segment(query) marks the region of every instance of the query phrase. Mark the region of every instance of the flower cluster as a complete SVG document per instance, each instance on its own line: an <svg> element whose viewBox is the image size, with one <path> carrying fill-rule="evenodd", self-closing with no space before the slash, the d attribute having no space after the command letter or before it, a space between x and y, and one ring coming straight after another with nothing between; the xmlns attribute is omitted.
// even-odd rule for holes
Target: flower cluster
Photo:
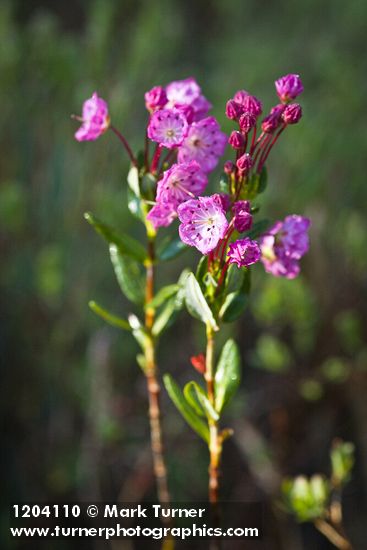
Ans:
<svg viewBox="0 0 367 550"><path fill-rule="evenodd" d="M300 77L295 74L289 74L276 80L275 87L280 102L273 106L268 114L261 119L263 104L257 97L242 89L236 92L226 105L225 115L237 125L228 138L221 130L218 121L207 113L212 106L202 93L201 88L193 78L171 82L166 87L156 86L145 93L145 104L149 114L146 132L147 138L156 143L155 151L150 161L148 144L146 145L144 167L139 166L126 140L110 123L107 103L95 93L84 103L82 117L75 117L83 123L75 135L78 141L95 140L110 127L123 143L134 165L154 176L156 182L155 200L147 215L147 219L155 229L169 225L178 217L180 222L179 233L181 239L185 244L195 247L210 258L210 264L226 270L229 264L234 263L239 267L251 265L261 259L266 271L276 276L295 277L299 271L299 261L308 249L307 231L310 224L310 220L295 215L286 217L283 222L277 222L265 235L261 235L258 243L245 234L251 230L253 215L249 199L253 200L257 195L265 163L271 150L285 128L298 122L302 115L302 107L293 101L304 91ZM208 183L208 174L215 169L228 143L235 152L235 161L227 160L224 164L224 173L228 179L227 192L206 197L202 196ZM168 149L165 158L162 153L164 148Z"/></svg>
<svg viewBox="0 0 367 550"><path fill-rule="evenodd" d="M156 203L148 214L148 218L155 228L168 225L176 218L178 206L184 201L197 196L203 192L207 183L207 174L215 169L227 143L227 137L221 130L219 124L213 116L206 116L211 105L203 95L199 86L192 77L184 80L172 82L165 87L157 86L153 88L145 94L145 102L150 115L147 131L148 138L158 144L151 166L151 171L158 174ZM159 170L159 164L163 147L170 149L176 163L164 172L165 162L161 163L161 170Z"/></svg>

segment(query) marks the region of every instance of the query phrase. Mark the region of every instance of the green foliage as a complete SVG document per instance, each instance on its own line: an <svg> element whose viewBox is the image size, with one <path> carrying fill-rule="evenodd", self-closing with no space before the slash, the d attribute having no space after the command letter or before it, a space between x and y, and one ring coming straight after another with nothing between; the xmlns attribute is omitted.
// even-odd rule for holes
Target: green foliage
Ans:
<svg viewBox="0 0 367 550"><path fill-rule="evenodd" d="M298 522L312 521L318 518L323 518L326 514L326 508L330 492L330 486L328 481L322 476L317 474L308 479L304 476L299 476L294 479L284 479L282 486L282 491L286 507L290 513L294 514Z"/></svg>
<svg viewBox="0 0 367 550"><path fill-rule="evenodd" d="M125 320L120 318L109 312L94 301L89 301L88 305L91 310L97 315L103 319L111 325L124 330L130 331L131 329L129 323Z"/></svg>
<svg viewBox="0 0 367 550"><path fill-rule="evenodd" d="M209 431L208 427L204 422L197 414L196 410L191 406L185 398L179 387L170 375L166 374L163 378L164 384L169 395L175 405L183 417L192 428L204 441L209 442Z"/></svg>
<svg viewBox="0 0 367 550"><path fill-rule="evenodd" d="M112 228L98 220L98 219L89 212L84 215L86 219L94 228L110 245L114 245L118 250L120 255L128 256L141 263L144 263L146 259L146 251L142 244L138 241L126 234L117 234Z"/></svg>
<svg viewBox="0 0 367 550"><path fill-rule="evenodd" d="M136 304L140 305L144 303L144 282L140 270L139 264L130 258L120 253L120 249L113 243L110 247L110 256L117 280L121 290L129 300Z"/></svg>
<svg viewBox="0 0 367 550"><path fill-rule="evenodd" d="M238 269L238 267L232 264L228 271L225 284L225 297L222 305L219 311L219 318L224 322L232 322L236 320L240 317L247 306L249 301L250 281L250 269Z"/></svg>
<svg viewBox="0 0 367 550"><path fill-rule="evenodd" d="M181 307L175 296L167 300L162 309L156 318L153 325L152 330L153 335L157 337L161 335L164 331L172 325L176 318L179 311L180 311Z"/></svg>
<svg viewBox="0 0 367 550"><path fill-rule="evenodd" d="M348 363L344 359L340 357L330 357L321 365L320 369L321 373L326 380L335 383L342 383L346 381L350 373L350 367Z"/></svg>
<svg viewBox="0 0 367 550"><path fill-rule="evenodd" d="M305 400L310 401L318 401L322 397L324 392L322 384L317 380L313 378L308 378L301 381L298 388L300 394Z"/></svg>
<svg viewBox="0 0 367 550"><path fill-rule="evenodd" d="M168 238L163 240L161 244L157 250L157 258L162 261L167 261L172 260L178 257L181 253L185 252L188 248L181 240L179 237L173 238Z"/></svg>
<svg viewBox="0 0 367 550"><path fill-rule="evenodd" d="M203 294L199 284L193 273L189 273L186 278L185 283L185 300L186 306L190 314L207 325L209 324L214 330L218 330L218 327L211 310Z"/></svg>
<svg viewBox="0 0 367 550"><path fill-rule="evenodd" d="M355 448L352 443L339 440L335 440L332 447L330 455L332 468L332 481L333 485L338 486L343 485L349 481L351 476L351 472L354 465L355 457L354 458Z"/></svg>
<svg viewBox="0 0 367 550"><path fill-rule="evenodd" d="M253 362L254 366L276 373L286 372L291 365L292 359L290 351L284 343L276 337L269 334L263 334L258 338L253 358Z"/></svg>
<svg viewBox="0 0 367 550"><path fill-rule="evenodd" d="M234 394L239 386L241 374L240 363L240 356L238 347L234 340L229 339L224 346L221 353L217 366L215 374L215 409L220 413L226 404L227 404Z"/></svg>
<svg viewBox="0 0 367 550"><path fill-rule="evenodd" d="M210 402L206 393L196 382L190 381L185 385L184 390L184 395L187 401L196 412L200 415L205 415L209 419L215 421L219 421L219 415Z"/></svg>

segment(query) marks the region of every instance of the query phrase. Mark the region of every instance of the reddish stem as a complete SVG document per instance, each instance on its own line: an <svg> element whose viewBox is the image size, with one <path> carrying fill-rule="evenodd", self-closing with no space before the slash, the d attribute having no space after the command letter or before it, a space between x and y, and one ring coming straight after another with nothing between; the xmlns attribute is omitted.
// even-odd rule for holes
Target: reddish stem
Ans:
<svg viewBox="0 0 367 550"><path fill-rule="evenodd" d="M125 148L132 163L135 167L138 167L138 163L129 145L129 144L125 138L121 133L121 132L111 125L110 128L115 134L122 143Z"/></svg>
<svg viewBox="0 0 367 550"><path fill-rule="evenodd" d="M259 160L259 162L257 172L260 173L265 163L272 148L275 144L279 137L286 127L285 123L279 130L270 143L266 151L264 150Z"/></svg>
<svg viewBox="0 0 367 550"><path fill-rule="evenodd" d="M158 165L162 150L162 146L159 144L157 144L154 155L152 161L150 169L150 171L152 174L156 174Z"/></svg>

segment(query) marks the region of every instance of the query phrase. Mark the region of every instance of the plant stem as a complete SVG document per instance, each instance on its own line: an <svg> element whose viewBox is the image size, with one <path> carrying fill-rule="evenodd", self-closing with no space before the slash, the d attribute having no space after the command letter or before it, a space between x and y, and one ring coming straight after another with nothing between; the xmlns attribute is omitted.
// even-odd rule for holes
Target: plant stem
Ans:
<svg viewBox="0 0 367 550"><path fill-rule="evenodd" d="M151 444L154 469L157 486L158 499L161 504L169 504L170 500L167 477L167 472L164 455L163 439L161 423L160 392L160 386L158 378L158 368L156 362L155 351L155 342L152 331L155 313L154 309L146 307L145 326L148 336L145 352L147 386L149 399L149 414L151 437ZM146 278L145 303L147 304L154 298L154 269L155 247L155 241L154 237L148 235L148 259L146 263Z"/></svg>
<svg viewBox="0 0 367 550"><path fill-rule="evenodd" d="M110 128L115 134L122 143L127 152L128 155L132 163L135 167L138 167L138 163L126 139L118 129L111 125Z"/></svg>
<svg viewBox="0 0 367 550"><path fill-rule="evenodd" d="M350 542L345 538L331 525L326 521L322 519L316 519L314 523L315 527L337 548L341 550L353 550Z"/></svg>
<svg viewBox="0 0 367 550"><path fill-rule="evenodd" d="M218 422L210 418L209 423L210 440L209 443L210 461L209 468L209 502L213 504L217 504L219 500L219 488L220 464L222 449L222 443L220 435ZM211 326L207 324L206 370L205 377L207 388L208 398L213 407L215 406L214 370L214 332Z"/></svg>

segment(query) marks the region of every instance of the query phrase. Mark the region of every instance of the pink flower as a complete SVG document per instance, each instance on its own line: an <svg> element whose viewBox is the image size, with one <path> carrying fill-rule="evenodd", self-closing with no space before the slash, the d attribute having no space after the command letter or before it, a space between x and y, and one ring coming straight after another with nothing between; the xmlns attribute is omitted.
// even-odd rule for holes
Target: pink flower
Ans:
<svg viewBox="0 0 367 550"><path fill-rule="evenodd" d="M236 263L238 267L246 267L255 263L260 260L261 253L260 248L257 242L253 241L249 238L243 238L245 239L240 239L230 244L228 250L227 256L229 260L229 263Z"/></svg>
<svg viewBox="0 0 367 550"><path fill-rule="evenodd" d="M289 74L282 77L275 81L275 85L278 96L282 102L287 102L295 99L299 95L303 92L304 88L301 80L298 74Z"/></svg>
<svg viewBox="0 0 367 550"><path fill-rule="evenodd" d="M207 113L211 107L211 105L206 98L202 95L200 86L199 86L194 78L187 78L186 80L174 81L167 85L166 92L170 107L182 105L188 105L192 107L193 111L193 120L197 121L203 118Z"/></svg>
<svg viewBox="0 0 367 550"><path fill-rule="evenodd" d="M165 90L161 86L157 86L152 88L152 89L145 93L145 104L148 111L153 112L158 109L162 109L167 103L167 98Z"/></svg>
<svg viewBox="0 0 367 550"><path fill-rule="evenodd" d="M300 268L298 263L301 258L309 249L309 238L307 232L311 222L308 218L296 215L291 215L286 217L283 222L279 221L275 223L273 227L266 234L261 237L260 243L262 256L261 259L266 271L276 276L282 276L291 279L295 278L299 274Z"/></svg>
<svg viewBox="0 0 367 550"><path fill-rule="evenodd" d="M234 226L237 231L241 233L242 232L247 231L251 228L252 224L252 216L250 212L250 202L245 200L241 200L236 202L235 202L232 209L234 214Z"/></svg>
<svg viewBox="0 0 367 550"><path fill-rule="evenodd" d="M110 124L110 120L108 110L108 105L102 98L98 97L97 92L95 92L90 99L86 100L83 105L82 116L82 124L75 134L76 141L91 141L95 140L107 130Z"/></svg>
<svg viewBox="0 0 367 550"><path fill-rule="evenodd" d="M156 141L162 146L169 148L173 148L179 145L181 145L187 134L188 124L184 115L176 109L163 109L155 112L151 116L147 131L149 137L152 141Z"/></svg>
<svg viewBox="0 0 367 550"><path fill-rule="evenodd" d="M302 115L302 110L301 106L297 103L293 103L286 106L282 114L282 118L285 123L288 124L295 124L301 119Z"/></svg>
<svg viewBox="0 0 367 550"><path fill-rule="evenodd" d="M174 220L177 216L176 212L173 208L171 203L158 203L148 212L147 219L151 222L155 229L163 226L165 227L170 225Z"/></svg>
<svg viewBox="0 0 367 550"><path fill-rule="evenodd" d="M218 243L224 236L228 227L228 223L224 211L215 195L208 197L200 197L197 199L191 199L183 203L179 206L177 211L181 224L179 227L179 234L182 241L187 245L196 247L202 254L206 255L216 247Z"/></svg>
<svg viewBox="0 0 367 550"><path fill-rule="evenodd" d="M189 128L188 133L179 150L178 155L178 160L180 163L195 160L199 163L204 172L210 172L216 167L219 158L224 152L227 141L227 136L221 131L217 120L213 117L208 117L198 122L194 122Z"/></svg>
<svg viewBox="0 0 367 550"><path fill-rule="evenodd" d="M202 193L207 185L208 179L206 175L201 169L199 163L192 161L189 163L175 164L169 169L163 173L163 178L157 182L157 194L156 198L157 202L170 203L175 211L179 204Z"/></svg>

